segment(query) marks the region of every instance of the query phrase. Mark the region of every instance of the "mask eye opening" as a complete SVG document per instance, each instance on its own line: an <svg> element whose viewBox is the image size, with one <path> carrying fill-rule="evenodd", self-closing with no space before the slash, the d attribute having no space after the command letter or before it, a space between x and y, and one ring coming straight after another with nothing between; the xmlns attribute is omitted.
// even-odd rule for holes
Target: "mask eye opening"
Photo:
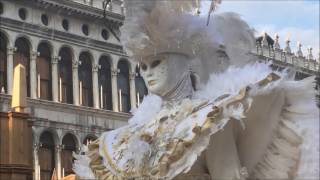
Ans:
<svg viewBox="0 0 320 180"><path fill-rule="evenodd" d="M193 73L191 73L190 76L191 81L192 85L194 91L198 90L199 82L200 82L200 78L197 74Z"/></svg>
<svg viewBox="0 0 320 180"><path fill-rule="evenodd" d="M155 68L157 66L161 63L161 60L156 60L151 63L151 68Z"/></svg>
<svg viewBox="0 0 320 180"><path fill-rule="evenodd" d="M146 71L148 67L147 66L146 64L142 63L140 65L142 71Z"/></svg>

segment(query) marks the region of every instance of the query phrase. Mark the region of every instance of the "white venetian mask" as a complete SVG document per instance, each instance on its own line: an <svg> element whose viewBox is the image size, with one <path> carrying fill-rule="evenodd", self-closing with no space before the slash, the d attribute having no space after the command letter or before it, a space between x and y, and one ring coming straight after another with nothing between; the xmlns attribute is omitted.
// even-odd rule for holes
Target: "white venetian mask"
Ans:
<svg viewBox="0 0 320 180"><path fill-rule="evenodd" d="M149 91L160 96L164 96L168 92L173 89L185 74L188 70L188 64L186 61L187 57L181 54L167 53L165 54L160 54L153 56L149 56L143 60L140 64L140 71L143 78Z"/></svg>

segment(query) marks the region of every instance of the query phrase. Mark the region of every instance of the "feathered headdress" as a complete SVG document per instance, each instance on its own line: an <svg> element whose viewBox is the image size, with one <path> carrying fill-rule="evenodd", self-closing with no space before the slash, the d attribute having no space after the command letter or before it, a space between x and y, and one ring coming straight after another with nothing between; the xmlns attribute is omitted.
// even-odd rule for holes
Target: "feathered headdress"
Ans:
<svg viewBox="0 0 320 180"><path fill-rule="evenodd" d="M213 0L209 10L208 19L198 15L200 3L198 0L124 0L125 6L126 18L124 24L121 28L121 40L125 50L132 59L139 61L147 56L162 53L180 53L189 56L189 59L197 59L192 64L192 70L198 73L202 80L206 80L211 72L221 71L231 64L241 64L239 58L242 58L241 62L248 58L244 56L254 47L254 40L253 33L249 26L234 13L230 13L215 15L209 24L210 13L214 11L221 0Z"/></svg>

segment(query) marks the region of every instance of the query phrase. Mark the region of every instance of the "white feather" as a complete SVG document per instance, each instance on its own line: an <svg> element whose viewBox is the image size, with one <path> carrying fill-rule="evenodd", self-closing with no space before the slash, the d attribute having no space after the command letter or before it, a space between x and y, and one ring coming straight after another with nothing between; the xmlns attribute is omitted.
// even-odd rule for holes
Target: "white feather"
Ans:
<svg viewBox="0 0 320 180"><path fill-rule="evenodd" d="M129 124L133 125L134 124L138 124L147 122L151 120L155 117L156 113L160 111L162 103L162 99L158 96L156 95L150 94L146 96L145 97L140 105L138 109L133 109L132 114L133 112L133 117L129 119Z"/></svg>
<svg viewBox="0 0 320 180"><path fill-rule="evenodd" d="M87 146L83 145L79 154L77 154L73 153L73 157L76 159L74 163L73 164L73 170L77 175L79 177L82 179L95 179L95 177L91 169L89 164L91 160L88 156L81 154L87 152L88 150Z"/></svg>

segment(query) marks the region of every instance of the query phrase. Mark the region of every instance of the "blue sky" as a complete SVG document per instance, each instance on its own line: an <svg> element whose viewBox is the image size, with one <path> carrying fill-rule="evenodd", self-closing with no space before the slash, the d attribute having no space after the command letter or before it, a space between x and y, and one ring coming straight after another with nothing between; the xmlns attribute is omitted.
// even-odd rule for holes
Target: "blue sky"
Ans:
<svg viewBox="0 0 320 180"><path fill-rule="evenodd" d="M265 31L272 37L273 37L276 32L280 37L280 41L281 47L284 47L284 42L288 37L291 41L291 49L295 51L298 40L302 43L304 53L309 46L313 48L313 55L318 58L319 48L319 0L222 0L222 3L219 7L216 13L223 12L227 12L231 11L240 14L243 19L247 21L250 26L257 30L256 34L258 35ZM207 13L207 9L209 4L209 1L203 3L202 13Z"/></svg>

